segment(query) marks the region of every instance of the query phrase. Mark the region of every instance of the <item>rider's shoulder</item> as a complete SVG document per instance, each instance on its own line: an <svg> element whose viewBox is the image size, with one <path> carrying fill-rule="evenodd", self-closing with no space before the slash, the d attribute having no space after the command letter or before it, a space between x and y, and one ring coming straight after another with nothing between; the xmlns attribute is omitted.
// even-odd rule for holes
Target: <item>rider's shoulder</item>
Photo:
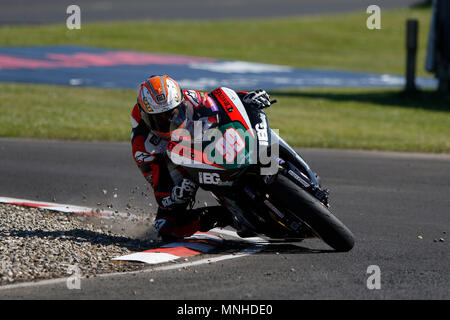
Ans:
<svg viewBox="0 0 450 320"><path fill-rule="evenodd" d="M185 98L186 103L190 104L193 108L198 108L202 103L203 98L202 93L196 90L190 89L188 90L183 90L184 100Z"/></svg>
<svg viewBox="0 0 450 320"><path fill-rule="evenodd" d="M133 128L137 126L141 120L141 114L139 108L137 104L135 104L132 110L130 115L130 119L132 123Z"/></svg>

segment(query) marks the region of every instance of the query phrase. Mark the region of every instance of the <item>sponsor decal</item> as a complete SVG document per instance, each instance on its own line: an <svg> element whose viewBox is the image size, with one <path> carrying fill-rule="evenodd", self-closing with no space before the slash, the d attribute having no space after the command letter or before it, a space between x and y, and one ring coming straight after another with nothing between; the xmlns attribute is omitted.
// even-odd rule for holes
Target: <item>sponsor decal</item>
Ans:
<svg viewBox="0 0 450 320"><path fill-rule="evenodd" d="M170 205L174 204L174 201L170 198L172 197L168 196L164 198L161 201L163 206L166 207L170 206Z"/></svg>
<svg viewBox="0 0 450 320"><path fill-rule="evenodd" d="M151 136L149 140L150 142L151 143L156 146L157 145L161 142L161 138L159 136L155 135L154 135L152 136Z"/></svg>
<svg viewBox="0 0 450 320"><path fill-rule="evenodd" d="M289 170L288 173L290 175L296 180L304 187L306 188L309 187L309 183L308 183L293 171L291 170Z"/></svg>
<svg viewBox="0 0 450 320"><path fill-rule="evenodd" d="M157 231L161 231L160 230L162 227L167 221L168 220L162 219L157 219L156 221L155 219L154 225Z"/></svg>
<svg viewBox="0 0 450 320"><path fill-rule="evenodd" d="M159 102L165 101L166 99L166 98L165 94L160 94L156 96L156 100ZM178 103L179 100L178 95L176 95L175 98Z"/></svg>
<svg viewBox="0 0 450 320"><path fill-rule="evenodd" d="M195 91L191 90L187 90L185 93L194 104L194 106L198 106L200 104L199 100Z"/></svg>
<svg viewBox="0 0 450 320"><path fill-rule="evenodd" d="M152 155L144 152L138 151L135 153L135 157L136 161L141 162L149 162L153 161L155 157Z"/></svg>
<svg viewBox="0 0 450 320"><path fill-rule="evenodd" d="M146 97L144 95L143 100L144 104L146 108L149 112L153 111L153 110L150 105Z"/></svg>
<svg viewBox="0 0 450 320"><path fill-rule="evenodd" d="M206 172L199 172L199 182L202 184L210 184L224 186L230 186L234 183L231 181L223 181L220 179L220 175L218 173Z"/></svg>
<svg viewBox="0 0 450 320"><path fill-rule="evenodd" d="M174 98L177 103L179 103L181 100L180 96L178 92L176 92Z"/></svg>
<svg viewBox="0 0 450 320"><path fill-rule="evenodd" d="M267 122L266 117L262 114L260 114L261 122L256 125L255 127L257 134L259 144L263 146L268 146L269 142L268 135L267 126Z"/></svg>
<svg viewBox="0 0 450 320"><path fill-rule="evenodd" d="M218 173L203 172L199 172L199 180L201 184L214 184L216 185L220 183L221 181L220 177Z"/></svg>
<svg viewBox="0 0 450 320"><path fill-rule="evenodd" d="M221 103L225 109L229 112L233 112L233 105L229 98L221 88L218 88L212 92L215 96Z"/></svg>

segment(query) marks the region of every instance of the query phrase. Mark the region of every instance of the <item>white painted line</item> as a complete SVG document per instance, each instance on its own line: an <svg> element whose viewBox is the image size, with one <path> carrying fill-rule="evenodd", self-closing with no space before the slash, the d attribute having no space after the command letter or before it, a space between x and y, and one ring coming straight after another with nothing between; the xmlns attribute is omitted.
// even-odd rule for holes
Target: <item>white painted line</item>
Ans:
<svg viewBox="0 0 450 320"><path fill-rule="evenodd" d="M111 260L118 261L130 261L143 262L149 264L159 264L172 261L180 258L179 256L172 254L160 252L154 252L150 253L144 252L137 252L139 253L134 253L114 258L114 259Z"/></svg>

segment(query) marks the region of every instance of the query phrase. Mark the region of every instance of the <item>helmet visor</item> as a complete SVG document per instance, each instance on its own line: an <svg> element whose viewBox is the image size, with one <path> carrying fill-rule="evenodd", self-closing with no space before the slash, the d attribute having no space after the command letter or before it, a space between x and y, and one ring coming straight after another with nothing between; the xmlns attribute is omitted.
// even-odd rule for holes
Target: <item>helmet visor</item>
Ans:
<svg viewBox="0 0 450 320"><path fill-rule="evenodd" d="M172 132L177 129L182 128L186 124L186 120L191 119L192 119L192 112L188 112L191 111L184 105L186 104L181 104L180 106L175 109L174 110L172 118L170 124L170 132Z"/></svg>
<svg viewBox="0 0 450 320"><path fill-rule="evenodd" d="M144 120L151 129L156 132L165 135L169 135L173 130L177 129L184 124L185 120L189 116L184 103L180 103L177 107L168 111L161 113L155 113L151 114L144 112L141 107L141 114Z"/></svg>
<svg viewBox="0 0 450 320"><path fill-rule="evenodd" d="M165 112L156 114L149 114L145 113L144 116L146 118L149 125L152 130L163 133L168 133L170 128L170 122L171 114L173 110L170 110Z"/></svg>

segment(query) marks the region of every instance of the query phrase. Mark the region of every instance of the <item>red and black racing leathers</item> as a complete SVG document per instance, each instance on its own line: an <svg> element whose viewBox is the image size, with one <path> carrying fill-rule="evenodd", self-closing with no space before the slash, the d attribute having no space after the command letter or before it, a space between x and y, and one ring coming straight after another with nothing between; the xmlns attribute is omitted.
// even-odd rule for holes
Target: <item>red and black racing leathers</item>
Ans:
<svg viewBox="0 0 450 320"><path fill-rule="evenodd" d="M141 118L139 107L135 105L130 115L132 126L131 142L133 158L147 181L152 185L158 208L154 224L160 236L164 239L181 238L189 236L198 231L206 231L215 226L224 226L229 222L223 217L228 216L227 209L217 206L193 209L187 209L194 199L197 188L190 180L186 180L183 170L171 163L166 154L168 142L152 132ZM196 90L183 90L185 103L190 103L194 110L203 107L207 101L207 96L203 96Z"/></svg>

